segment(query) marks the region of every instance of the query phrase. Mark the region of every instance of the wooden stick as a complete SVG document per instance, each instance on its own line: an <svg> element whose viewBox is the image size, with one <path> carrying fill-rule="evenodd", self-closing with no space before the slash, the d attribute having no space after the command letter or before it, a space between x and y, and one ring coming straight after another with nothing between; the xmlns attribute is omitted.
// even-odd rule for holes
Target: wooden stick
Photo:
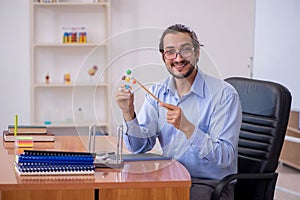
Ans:
<svg viewBox="0 0 300 200"><path fill-rule="evenodd" d="M162 103L162 101L152 93L142 84L137 80L135 78L135 80L138 84L139 85L150 95L156 100L160 103Z"/></svg>
<svg viewBox="0 0 300 200"><path fill-rule="evenodd" d="M139 85L150 95L157 101L160 103L164 103L162 101L151 92L142 84L137 80L135 78L135 80L138 84ZM172 108L170 107L166 107L168 110L172 110Z"/></svg>

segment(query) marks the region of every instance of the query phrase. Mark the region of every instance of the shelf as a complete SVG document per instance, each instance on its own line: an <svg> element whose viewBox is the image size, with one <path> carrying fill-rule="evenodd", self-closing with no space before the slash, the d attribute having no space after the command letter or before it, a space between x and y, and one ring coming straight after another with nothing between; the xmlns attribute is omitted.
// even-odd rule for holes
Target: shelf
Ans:
<svg viewBox="0 0 300 200"><path fill-rule="evenodd" d="M42 125L47 127L48 128L64 128L81 127L88 127L95 124L98 126L103 127L108 127L108 124L105 122L92 122L76 123L55 123L48 125L43 124L45 123L39 122L38 121L37 125Z"/></svg>
<svg viewBox="0 0 300 200"><path fill-rule="evenodd" d="M88 43L37 43L32 46L35 48L39 47L46 48L53 48L70 47L74 47L78 48L83 47L91 47L93 48L98 46L99 47L106 47L106 45L101 43L102 42L90 42Z"/></svg>
<svg viewBox="0 0 300 200"><path fill-rule="evenodd" d="M44 83L38 83L33 86L36 88L65 88L82 87L106 87L110 86L106 83L95 84L91 83L75 83L71 84L55 83L46 84Z"/></svg>
<svg viewBox="0 0 300 200"><path fill-rule="evenodd" d="M100 124L109 133L111 116L109 108L110 96L110 75L107 66L109 62L109 44L105 43L110 35L110 0L99 0L99 2L93 2L93 0L62 0L54 3L38 2L38 0L31 0L30 19L30 51L31 55L30 59L31 65L31 114L32 124L39 124L44 125L44 122L52 122L52 124L47 126L53 128L66 128L87 127L93 124ZM86 43L72 42L74 43L63 43L64 36L66 32L76 33L76 41L79 41L78 32L85 32L87 36ZM66 73L70 75L71 83L66 85L64 81ZM93 76L91 77L90 72L97 66ZM45 83L47 75L49 83Z"/></svg>
<svg viewBox="0 0 300 200"><path fill-rule="evenodd" d="M91 3L77 2L64 2L48 3L40 2L36 2L32 4L35 6L51 7L64 6L81 6L79 7L86 6L109 6L109 3L105 2L94 2L96 3L92 2Z"/></svg>

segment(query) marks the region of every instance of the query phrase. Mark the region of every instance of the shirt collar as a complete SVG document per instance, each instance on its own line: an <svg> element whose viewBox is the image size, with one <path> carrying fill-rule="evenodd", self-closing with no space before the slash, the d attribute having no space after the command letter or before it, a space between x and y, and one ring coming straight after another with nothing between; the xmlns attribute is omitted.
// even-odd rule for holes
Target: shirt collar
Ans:
<svg viewBox="0 0 300 200"><path fill-rule="evenodd" d="M203 72L198 69L197 72L195 79L191 88L191 92L192 92L201 97L205 96L204 95L204 89L205 85L204 76ZM177 93L176 90L174 78L171 74L170 76L166 81L166 89L165 94L169 92L173 93L175 95Z"/></svg>

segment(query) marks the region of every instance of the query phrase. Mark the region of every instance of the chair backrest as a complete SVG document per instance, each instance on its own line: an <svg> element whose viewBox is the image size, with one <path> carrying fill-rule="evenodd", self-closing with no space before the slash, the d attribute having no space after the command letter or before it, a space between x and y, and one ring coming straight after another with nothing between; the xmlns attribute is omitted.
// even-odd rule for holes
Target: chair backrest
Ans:
<svg viewBox="0 0 300 200"><path fill-rule="evenodd" d="M240 97L243 115L242 120L242 125L239 138L238 151L238 173L258 173L275 172L278 165L278 162L284 139L289 117L291 102L292 97L288 89L282 85L272 82L253 79L232 77L224 80L233 85ZM257 188L257 191L249 191L249 182L239 186L239 190L243 190L248 191L251 195L255 196L254 192L261 192L266 188L264 188L255 182L252 182L250 187Z"/></svg>

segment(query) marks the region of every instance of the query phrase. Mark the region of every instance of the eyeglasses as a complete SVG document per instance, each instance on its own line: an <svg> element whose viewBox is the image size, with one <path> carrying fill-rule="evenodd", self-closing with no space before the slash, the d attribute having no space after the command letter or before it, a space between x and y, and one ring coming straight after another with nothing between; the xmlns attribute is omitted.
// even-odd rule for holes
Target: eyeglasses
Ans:
<svg viewBox="0 0 300 200"><path fill-rule="evenodd" d="M179 53L182 58L186 58L192 56L194 49L195 48L185 48L183 49L179 50L181 51L176 52L174 49L166 51L163 53L164 57L169 60L176 59L176 58Z"/></svg>

